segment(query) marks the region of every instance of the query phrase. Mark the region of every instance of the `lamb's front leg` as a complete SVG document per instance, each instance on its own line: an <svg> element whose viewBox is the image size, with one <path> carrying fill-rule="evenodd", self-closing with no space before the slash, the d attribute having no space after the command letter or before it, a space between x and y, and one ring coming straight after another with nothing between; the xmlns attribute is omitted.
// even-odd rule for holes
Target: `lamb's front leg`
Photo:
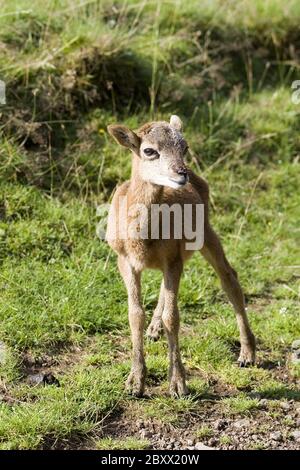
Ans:
<svg viewBox="0 0 300 470"><path fill-rule="evenodd" d="M170 393L174 396L182 396L188 393L185 380L185 371L181 359L178 337L179 329L179 313L177 303L177 296L182 269L183 268L181 260L167 266L164 273L164 283L165 287L164 294L164 308L162 317L163 325L167 335L169 346L169 354L170 366L169 370L170 388Z"/></svg>
<svg viewBox="0 0 300 470"><path fill-rule="evenodd" d="M141 297L140 293L141 287L141 273L136 271L130 264L125 257L119 256L118 263L119 269L127 288L128 296L128 302L129 322L131 330L132 346L132 363L131 370L126 383L126 387L129 392L138 397L142 396L144 392L146 372L146 368L143 347L143 335L145 320L145 314L141 302Z"/></svg>

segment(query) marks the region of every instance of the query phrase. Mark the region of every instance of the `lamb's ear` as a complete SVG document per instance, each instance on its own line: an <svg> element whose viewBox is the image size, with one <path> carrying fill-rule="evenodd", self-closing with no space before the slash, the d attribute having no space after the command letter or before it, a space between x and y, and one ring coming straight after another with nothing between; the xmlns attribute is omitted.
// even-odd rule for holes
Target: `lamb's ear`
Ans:
<svg viewBox="0 0 300 470"><path fill-rule="evenodd" d="M117 142L120 145L135 151L138 152L140 145L140 139L135 133L125 126L116 124L117 125L109 125L107 128L109 133Z"/></svg>
<svg viewBox="0 0 300 470"><path fill-rule="evenodd" d="M183 126L182 123L181 119L176 115L172 115L170 119L170 123L171 127L179 131L181 131Z"/></svg>

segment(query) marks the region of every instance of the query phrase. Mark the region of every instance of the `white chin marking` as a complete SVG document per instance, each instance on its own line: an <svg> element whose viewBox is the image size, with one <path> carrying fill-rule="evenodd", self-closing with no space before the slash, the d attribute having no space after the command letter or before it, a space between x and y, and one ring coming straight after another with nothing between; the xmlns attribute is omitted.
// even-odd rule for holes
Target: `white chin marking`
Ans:
<svg viewBox="0 0 300 470"><path fill-rule="evenodd" d="M179 189L185 186L186 182L185 184L180 184L165 176L157 176L150 181L154 184L156 184L162 186L166 186L170 187L174 189Z"/></svg>

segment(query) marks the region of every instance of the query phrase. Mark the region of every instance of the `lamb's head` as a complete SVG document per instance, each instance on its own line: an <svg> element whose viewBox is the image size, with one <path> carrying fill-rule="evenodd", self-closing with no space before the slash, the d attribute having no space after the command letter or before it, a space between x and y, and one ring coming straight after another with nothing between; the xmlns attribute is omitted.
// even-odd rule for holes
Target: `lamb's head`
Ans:
<svg viewBox="0 0 300 470"><path fill-rule="evenodd" d="M172 115L169 123L165 121L158 121L145 124L135 132L122 125L112 125L108 126L108 131L119 144L132 150L139 158L139 174L142 179L156 185L168 186L177 189L183 187L188 181L188 176L187 169L184 162L184 156L188 148L187 144L182 135L182 122L178 116Z"/></svg>

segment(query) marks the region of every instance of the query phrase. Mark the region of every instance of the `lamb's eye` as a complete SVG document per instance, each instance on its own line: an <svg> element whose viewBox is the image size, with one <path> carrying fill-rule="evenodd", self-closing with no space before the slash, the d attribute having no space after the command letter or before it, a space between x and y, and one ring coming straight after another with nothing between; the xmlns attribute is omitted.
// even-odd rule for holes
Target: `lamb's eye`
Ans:
<svg viewBox="0 0 300 470"><path fill-rule="evenodd" d="M158 152L155 150L151 148L145 148L144 150L144 154L147 156L151 156L155 157L159 156Z"/></svg>

